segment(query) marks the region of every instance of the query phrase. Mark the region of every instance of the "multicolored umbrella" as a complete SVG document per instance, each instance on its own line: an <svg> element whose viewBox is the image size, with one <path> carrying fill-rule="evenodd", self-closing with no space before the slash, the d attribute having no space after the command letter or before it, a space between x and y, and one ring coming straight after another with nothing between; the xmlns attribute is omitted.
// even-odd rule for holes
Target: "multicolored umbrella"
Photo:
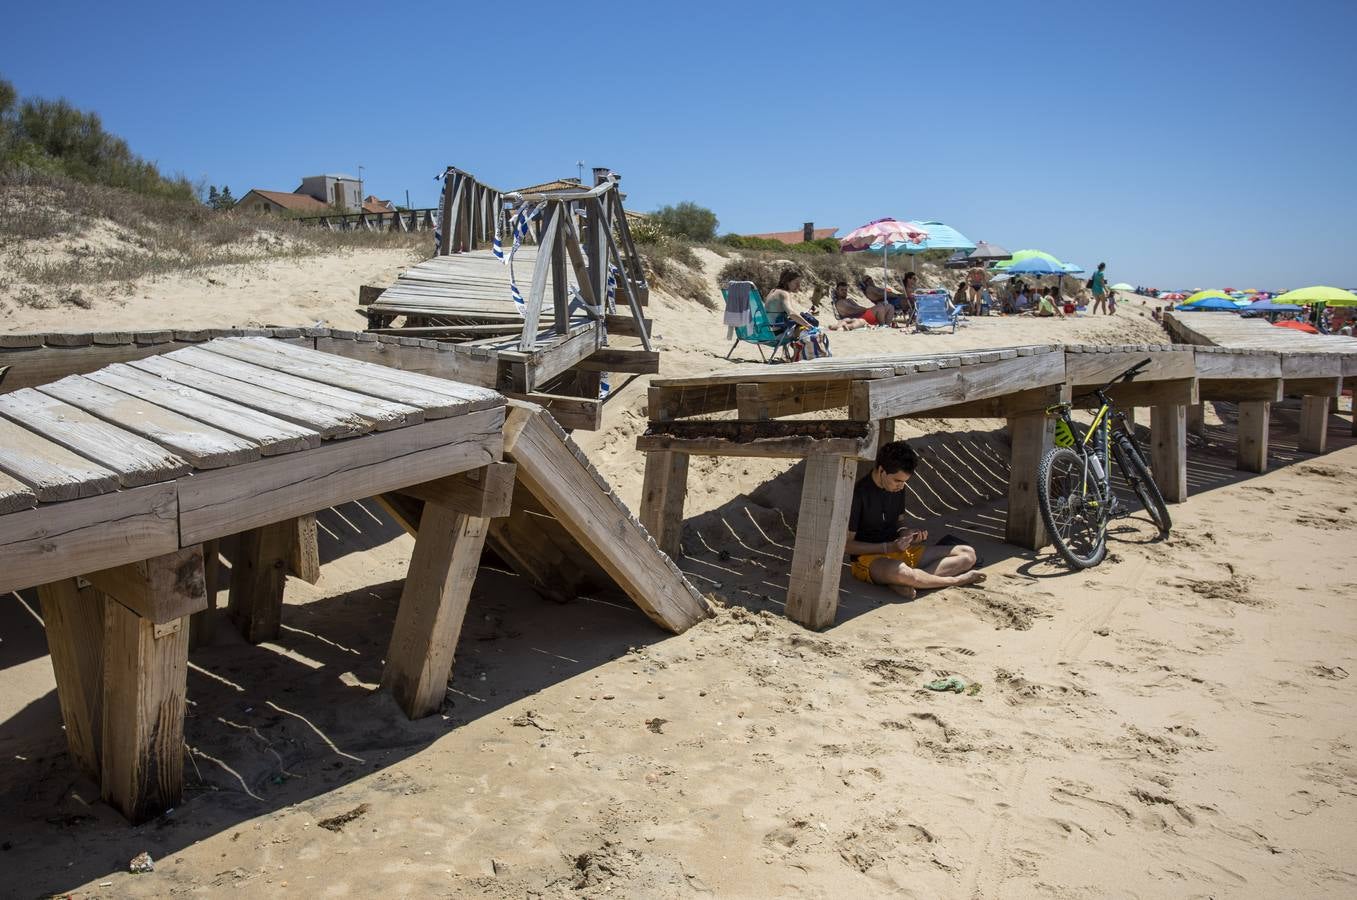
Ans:
<svg viewBox="0 0 1357 900"><path fill-rule="evenodd" d="M1205 290L1194 293L1185 300L1179 308L1193 306L1202 303L1210 299L1217 299L1233 305L1235 299L1225 292L1217 290ZM1211 308L1223 308L1218 306L1208 307Z"/></svg>
<svg viewBox="0 0 1357 900"><path fill-rule="evenodd" d="M956 229L937 221L912 222L907 223L925 231L927 235L922 241L915 243L906 243L890 247L891 251L910 253L919 253L929 250L957 250L970 251L975 249L977 245Z"/></svg>
<svg viewBox="0 0 1357 900"><path fill-rule="evenodd" d="M1325 303L1331 306L1357 306L1357 295L1339 288L1324 286L1313 286L1289 291L1274 298L1277 303L1306 304Z"/></svg>
<svg viewBox="0 0 1357 900"><path fill-rule="evenodd" d="M870 222L852 231L839 241L843 252L855 252L875 250L881 251L883 256L883 279L882 290L885 291L888 274L887 262L891 245L908 243L919 244L929 237L928 231L908 222L903 222L887 217Z"/></svg>

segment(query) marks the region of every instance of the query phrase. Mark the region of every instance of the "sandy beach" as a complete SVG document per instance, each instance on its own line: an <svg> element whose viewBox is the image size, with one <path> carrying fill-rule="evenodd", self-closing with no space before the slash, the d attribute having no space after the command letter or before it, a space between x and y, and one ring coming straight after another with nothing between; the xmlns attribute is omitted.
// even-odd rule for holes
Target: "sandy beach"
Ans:
<svg viewBox="0 0 1357 900"><path fill-rule="evenodd" d="M1034 555L1001 542L1009 453L1001 421L908 421L899 427L924 459L909 509L935 537L950 533L976 545L989 578L984 589L948 588L908 602L843 575L838 621L820 634L793 625L782 613L803 466L763 459L694 459L680 565L719 613L677 638L661 631L621 594L545 602L504 570L480 570L443 713L413 723L376 687L412 542L373 501L322 512L319 584L289 580L281 638L253 647L223 626L215 643L190 656L184 803L158 821L130 828L68 761L38 607L31 590L0 604L0 850L7 896L305 895L331 897L1335 897L1357 892L1357 757L1354 752L1357 597L1357 452L1345 397L1323 457L1296 451L1297 410L1281 404L1272 416L1273 471L1257 477L1234 470L1233 406L1208 403L1206 438L1189 446L1190 501L1173 507L1174 535L1160 542L1144 513L1118 522L1103 566L1071 575L1048 551ZM79 329L321 323L358 329L357 285L386 283L411 259L407 250L372 250L224 269L155 284L78 312ZM1166 343L1145 302L1131 297L1112 318L984 318L950 336L877 331L832 334L837 357L1041 343ZM729 362L719 312L658 290L651 299L666 377L760 363L746 346ZM643 464L633 446L646 421L646 377L619 379L601 431L574 436L632 509L639 503ZM74 329L71 310L10 309L0 321L6 331ZM951 674L978 685L975 693L932 693L924 684ZM156 862L152 874L128 874L128 861L145 850ZM712 292L721 257L697 250Z"/></svg>

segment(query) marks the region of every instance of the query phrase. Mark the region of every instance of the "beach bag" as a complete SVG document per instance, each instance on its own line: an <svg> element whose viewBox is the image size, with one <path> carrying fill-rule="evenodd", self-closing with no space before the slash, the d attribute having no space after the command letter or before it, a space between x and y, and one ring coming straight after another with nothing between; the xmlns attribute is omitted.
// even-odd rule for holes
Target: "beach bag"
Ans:
<svg viewBox="0 0 1357 900"><path fill-rule="evenodd" d="M787 361L791 362L828 357L832 355L829 344L829 337L818 328L803 329L799 327L793 338L784 348Z"/></svg>
<svg viewBox="0 0 1357 900"><path fill-rule="evenodd" d="M1085 287L1092 290L1093 284L1093 278L1091 277L1085 282Z"/></svg>

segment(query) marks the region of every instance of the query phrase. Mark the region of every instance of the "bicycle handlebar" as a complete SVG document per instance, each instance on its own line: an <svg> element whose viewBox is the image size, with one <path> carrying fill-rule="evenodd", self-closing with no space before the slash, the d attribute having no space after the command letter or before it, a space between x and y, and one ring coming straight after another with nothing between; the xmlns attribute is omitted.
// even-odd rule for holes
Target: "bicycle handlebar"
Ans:
<svg viewBox="0 0 1357 900"><path fill-rule="evenodd" d="M1097 390L1096 393L1101 393L1119 382L1125 381L1130 382L1152 363L1152 358L1146 358L1110 381Z"/></svg>

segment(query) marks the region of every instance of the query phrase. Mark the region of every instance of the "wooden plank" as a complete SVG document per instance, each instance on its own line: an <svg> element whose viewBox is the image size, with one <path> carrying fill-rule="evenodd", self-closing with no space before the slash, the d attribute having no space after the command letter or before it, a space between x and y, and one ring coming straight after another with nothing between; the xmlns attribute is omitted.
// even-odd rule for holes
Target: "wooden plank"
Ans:
<svg viewBox="0 0 1357 900"><path fill-rule="evenodd" d="M820 455L807 459L800 508L798 516L786 609L788 617L809 629L819 630L832 625L837 611L839 584L846 541L849 515L857 469L856 459L848 456Z"/></svg>
<svg viewBox="0 0 1357 900"><path fill-rule="evenodd" d="M524 387L511 383L505 384L501 378L501 387L524 391L535 390L549 380L576 366L579 362L595 352L603 335L595 325L576 329L569 336L559 339L544 347L536 347L532 352L537 358L536 362L528 365L526 371L528 378ZM501 361L513 362L521 358L518 352L506 351L499 354Z"/></svg>
<svg viewBox="0 0 1357 900"><path fill-rule="evenodd" d="M1284 380L1283 391L1286 396L1297 396L1336 397L1341 396L1342 390L1342 379L1335 377L1323 377L1321 378L1288 378Z"/></svg>
<svg viewBox="0 0 1357 900"><path fill-rule="evenodd" d="M1240 470L1259 473L1266 472L1268 467L1268 453L1271 404L1265 400L1239 402L1237 428L1237 466Z"/></svg>
<svg viewBox="0 0 1357 900"><path fill-rule="evenodd" d="M21 511L0 518L0 593L30 587L170 552L179 548L174 483L142 487Z"/></svg>
<svg viewBox="0 0 1357 900"><path fill-rule="evenodd" d="M606 372L622 372L636 374L657 374L660 367L660 352L651 350L603 347L598 349L574 367L583 371Z"/></svg>
<svg viewBox="0 0 1357 900"><path fill-rule="evenodd" d="M304 349L266 339L241 338L217 340L205 345L203 349L314 381L421 408L427 418L437 418L502 405L502 398L487 389Z"/></svg>
<svg viewBox="0 0 1357 900"><path fill-rule="evenodd" d="M205 581L202 546L194 545L167 554L119 566L86 573L85 578L95 587L133 611L157 624L167 624L208 608Z"/></svg>
<svg viewBox="0 0 1357 900"><path fill-rule="evenodd" d="M545 295L547 275L551 267L544 258L539 264L534 264L532 277L523 312L524 321L520 341L521 349L530 349L539 328ZM558 203L547 207L548 217L539 243L540 247L554 247L562 207Z"/></svg>
<svg viewBox="0 0 1357 900"><path fill-rule="evenodd" d="M553 516L543 510L527 489L516 491L514 507L509 516L491 520L486 545L517 574L526 580L531 588L542 597L558 603L570 602L583 593L594 580L591 576L594 562ZM613 586L611 578L604 573L601 587Z"/></svg>
<svg viewBox="0 0 1357 900"><path fill-rule="evenodd" d="M1071 402L1072 392L1071 387L1068 383L1012 393L1004 396L967 402L931 410L918 415L922 418L998 418L1007 419L1032 413L1042 413L1051 406Z"/></svg>
<svg viewBox="0 0 1357 900"><path fill-rule="evenodd" d="M78 768L97 781L101 772L100 759L104 635L104 598L93 588L79 589L75 578L66 578L37 587L69 751Z"/></svg>
<svg viewBox="0 0 1357 900"><path fill-rule="evenodd" d="M372 424L361 416L313 400L282 393L267 387L213 373L184 363L173 357L161 356L130 363L131 368L166 381L172 385L196 389L204 395L224 399L264 414L295 423L323 438L346 437L365 433L371 430Z"/></svg>
<svg viewBox="0 0 1357 900"><path fill-rule="evenodd" d="M506 455L518 465L519 480L653 621L677 633L709 615L705 602L668 557L660 553L650 537L579 450L541 408L515 403L506 426Z"/></svg>
<svg viewBox="0 0 1357 900"><path fill-rule="evenodd" d="M401 488L397 492L448 508L453 511L480 518L496 518L509 515L512 507L513 493L517 467L511 463L500 462L432 481Z"/></svg>
<svg viewBox="0 0 1357 900"><path fill-rule="evenodd" d="M1283 398L1283 382L1281 378L1213 379L1198 380L1198 392L1201 401L1228 401L1232 402L1253 401L1264 401L1277 402Z"/></svg>
<svg viewBox="0 0 1357 900"><path fill-rule="evenodd" d="M207 605L205 609L190 616L190 651L203 646L209 646L213 641L216 628L215 613L220 582L220 549L218 540L205 541L201 546L203 555L204 577Z"/></svg>
<svg viewBox="0 0 1357 900"><path fill-rule="evenodd" d="M653 324L653 319L647 318L636 318L630 315L609 313L605 315L605 324L609 334L630 337L640 337L643 332L648 335L652 334Z"/></svg>
<svg viewBox="0 0 1357 900"><path fill-rule="evenodd" d="M1191 378L1196 374L1194 353L1188 349L1155 352L1138 350L1091 354L1087 353L1069 353L1065 355L1066 379L1078 388L1082 386L1096 387L1104 384L1146 359L1152 360L1150 364L1135 380L1140 383L1171 379Z"/></svg>
<svg viewBox="0 0 1357 900"><path fill-rule="evenodd" d="M1257 379L1275 379L1281 377L1281 357L1277 354L1206 352L1195 352L1195 365L1197 377L1203 378L1238 380Z"/></svg>
<svg viewBox="0 0 1357 900"><path fill-rule="evenodd" d="M118 478L116 474L4 418L0 418L0 474L3 480L8 513L32 505L31 499L48 502L86 497L117 490Z"/></svg>
<svg viewBox="0 0 1357 900"><path fill-rule="evenodd" d="M123 430L155 442L200 469L217 468L260 459L260 449L255 443L90 380L88 376L70 376L52 384L39 387L41 392L85 411Z"/></svg>
<svg viewBox="0 0 1357 900"><path fill-rule="evenodd" d="M468 515L436 503L426 503L395 621L382 682L411 720L438 712L446 693L457 645L490 520Z"/></svg>
<svg viewBox="0 0 1357 900"><path fill-rule="evenodd" d="M448 326L392 327L368 328L366 333L425 338L432 339L446 337L479 337L516 334L521 330L516 323L505 323L503 324L492 324Z"/></svg>
<svg viewBox="0 0 1357 900"><path fill-rule="evenodd" d="M0 382L0 393L39 386L73 374L84 374L114 363L127 362L157 355L188 346L186 342L130 343L118 345L96 345L77 347L36 346L26 348L0 349L0 369L8 368Z"/></svg>
<svg viewBox="0 0 1357 900"><path fill-rule="evenodd" d="M67 479L92 480L99 482L110 472L123 487L132 487L169 480L189 472L191 467L184 459L148 440L101 420L88 412L32 389L23 389L0 397L0 415L68 450L68 454L56 454L45 443L22 439L16 432L20 429L4 426L5 440L0 443L0 467L38 489L40 499L46 500L42 489L33 479L42 475L44 484L54 487L61 482L63 469ZM111 489L86 487L73 496L85 496Z"/></svg>
<svg viewBox="0 0 1357 900"><path fill-rule="evenodd" d="M1054 420L1039 411L1008 418L1011 447L1005 542L1033 550L1039 550L1049 542L1041 514L1037 492L1039 470L1046 453L1054 446Z"/></svg>
<svg viewBox="0 0 1357 900"><path fill-rule="evenodd" d="M813 383L799 382L747 383L736 385L736 408L740 419L768 419L829 409L846 408L850 400L849 393L851 382L839 381Z"/></svg>
<svg viewBox="0 0 1357 900"><path fill-rule="evenodd" d="M230 616L248 642L256 644L276 639L279 634L288 561L295 538L297 527L295 519L285 519L240 532L235 556L232 560L229 608Z"/></svg>
<svg viewBox="0 0 1357 900"><path fill-rule="evenodd" d="M189 632L187 619L160 626L132 612L112 598L105 599L104 682L102 732L102 797L136 825L178 805L182 795L183 733L186 698L187 653Z"/></svg>
<svg viewBox="0 0 1357 900"><path fill-rule="evenodd" d="M1167 405L1156 405L1151 407L1151 445L1150 449L1152 474L1166 502L1173 503L1184 502L1188 497L1186 443L1186 403Z"/></svg>
<svg viewBox="0 0 1357 900"><path fill-rule="evenodd" d="M258 446L262 454L266 456L314 448L320 444L321 436L319 432L210 394L119 364L86 375L90 380L238 436Z"/></svg>
<svg viewBox="0 0 1357 900"><path fill-rule="evenodd" d="M524 393L504 391L504 397L543 406L564 429L595 431L602 427L603 402L598 399L536 392Z"/></svg>
<svg viewBox="0 0 1357 900"><path fill-rule="evenodd" d="M653 383L648 389L647 414L652 422L668 421L685 417L703 415L708 413L736 409L738 404L737 389L738 385L733 383L704 387L657 387Z"/></svg>
<svg viewBox="0 0 1357 900"><path fill-rule="evenodd" d="M651 380L651 385L667 389L686 389L700 390L744 383L774 384L791 382L807 386L830 382L847 382L859 380L888 379L897 374L895 365L877 361L844 360L831 367L819 365L821 361L798 363L794 365L742 366L738 372L719 372L703 375Z"/></svg>
<svg viewBox="0 0 1357 900"><path fill-rule="evenodd" d="M319 351L334 355L440 379L450 379L469 385L493 388L498 377L498 366L494 360L462 352L461 345L443 344L436 348L414 347L396 343L320 338L315 342Z"/></svg>
<svg viewBox="0 0 1357 900"><path fill-rule="evenodd" d="M169 354L166 358L216 375L251 384L300 401L310 400L342 411L350 419L357 418L367 422L378 431L404 427L422 422L425 414L418 407L383 400L360 393L290 375L267 367L241 361L196 346ZM303 409L302 405L293 405L293 409Z"/></svg>
<svg viewBox="0 0 1357 900"><path fill-rule="evenodd" d="M27 485L4 473L4 460L7 455L14 452L14 447L0 445L0 515L30 508L37 504L37 496ZM5 439L0 435L0 443Z"/></svg>
<svg viewBox="0 0 1357 900"><path fill-rule="evenodd" d="M1189 405L1200 401L1197 380L1193 378L1120 384L1108 391L1108 395L1119 408L1126 409L1164 405ZM1091 395L1080 395L1076 389L1074 399L1084 408L1095 408L1099 402Z"/></svg>
<svg viewBox="0 0 1357 900"><path fill-rule="evenodd" d="M318 524L314 512L293 518L292 538L288 554L288 573L314 586L320 579L320 558L318 544Z"/></svg>
<svg viewBox="0 0 1357 900"><path fill-rule="evenodd" d="M1327 396L1308 394L1302 398L1298 444L1298 449L1304 452L1320 454L1326 451L1329 413L1329 404Z"/></svg>
<svg viewBox="0 0 1357 900"><path fill-rule="evenodd" d="M658 451L646 454L646 459L641 507L641 523L655 540L661 550L674 559L681 557L681 542L684 503L686 498L689 458L687 454Z"/></svg>
<svg viewBox="0 0 1357 900"><path fill-rule="evenodd" d="M424 481L432 480L498 461L502 452L504 409L490 409L369 436L354 441L328 442L315 450L211 472L202 472L179 483L180 524L185 545L223 536Z"/></svg>
<svg viewBox="0 0 1357 900"><path fill-rule="evenodd" d="M856 458L869 458L875 453L874 442L870 437L854 438L840 437L820 438L809 435L761 438L747 441L732 440L722 436L704 437L682 437L666 434L647 434L637 437L637 449L647 453L659 451L688 455L769 458L803 459L815 456L850 456Z"/></svg>
<svg viewBox="0 0 1357 900"><path fill-rule="evenodd" d="M850 417L864 421L871 421L920 413L966 401L979 400L1065 382L1064 356L1058 352L1011 359L855 383L850 403Z"/></svg>

